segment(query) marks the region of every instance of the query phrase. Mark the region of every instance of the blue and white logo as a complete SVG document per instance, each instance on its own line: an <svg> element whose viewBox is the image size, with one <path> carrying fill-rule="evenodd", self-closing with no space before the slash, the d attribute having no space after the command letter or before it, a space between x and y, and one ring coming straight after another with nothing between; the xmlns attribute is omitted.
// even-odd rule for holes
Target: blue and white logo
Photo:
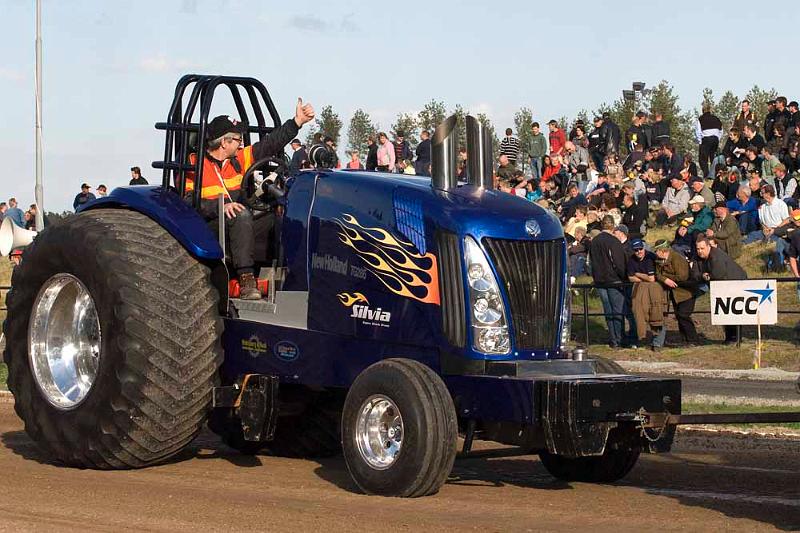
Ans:
<svg viewBox="0 0 800 533"><path fill-rule="evenodd" d="M525 222L525 228L527 233L531 236L535 238L541 235L541 228L539 223L534 219L530 219Z"/></svg>
<svg viewBox="0 0 800 533"><path fill-rule="evenodd" d="M298 358L299 354L299 349L296 344L289 341L281 341L276 343L273 349L274 356L283 361L292 361Z"/></svg>
<svg viewBox="0 0 800 533"><path fill-rule="evenodd" d="M769 281L764 289L746 289L746 293L747 292L758 295L760 298L758 305L762 305L765 301L772 302L772 297L775 290L769 287Z"/></svg>

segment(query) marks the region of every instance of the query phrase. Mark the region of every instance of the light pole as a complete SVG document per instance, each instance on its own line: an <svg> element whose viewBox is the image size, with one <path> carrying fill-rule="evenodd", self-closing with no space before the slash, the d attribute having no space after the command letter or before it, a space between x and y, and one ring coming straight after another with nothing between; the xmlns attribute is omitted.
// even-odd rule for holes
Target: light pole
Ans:
<svg viewBox="0 0 800 533"><path fill-rule="evenodd" d="M631 90L624 89L622 92L623 100L627 102L632 102L636 111L640 111L639 107L640 107L643 100L648 94L649 90L645 89L646 85L644 82L632 82L631 86Z"/></svg>
<svg viewBox="0 0 800 533"><path fill-rule="evenodd" d="M36 66L35 67L35 95L36 99L35 112L35 148L36 152L35 161L35 202L37 207L36 212L35 224L37 231L42 231L44 224L44 210L43 197L42 174L43 165L42 162L42 50L41 27L41 0L36 0L35 5L36 14L35 17L36 22L35 55Z"/></svg>

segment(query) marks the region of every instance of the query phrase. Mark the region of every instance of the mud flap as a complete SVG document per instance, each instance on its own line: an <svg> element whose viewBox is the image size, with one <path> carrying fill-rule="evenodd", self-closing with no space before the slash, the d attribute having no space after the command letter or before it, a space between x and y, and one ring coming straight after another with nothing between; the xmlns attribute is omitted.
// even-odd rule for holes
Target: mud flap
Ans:
<svg viewBox="0 0 800 533"><path fill-rule="evenodd" d="M681 397L680 381L639 378L635 376L611 376L594 378L562 378L537 382L537 395L541 409L539 414L548 451L553 454L568 457L594 456L603 454L610 430L622 423L634 423L636 413L643 409L652 412L680 413ZM641 432L642 445L652 452L669 450L675 430L653 435Z"/></svg>
<svg viewBox="0 0 800 533"><path fill-rule="evenodd" d="M277 399L279 379L275 376L251 374L244 376L241 386L216 387L213 391L214 408L230 408L234 416L240 419L244 440L250 442L263 442L272 440L274 436L278 410L277 405Z"/></svg>

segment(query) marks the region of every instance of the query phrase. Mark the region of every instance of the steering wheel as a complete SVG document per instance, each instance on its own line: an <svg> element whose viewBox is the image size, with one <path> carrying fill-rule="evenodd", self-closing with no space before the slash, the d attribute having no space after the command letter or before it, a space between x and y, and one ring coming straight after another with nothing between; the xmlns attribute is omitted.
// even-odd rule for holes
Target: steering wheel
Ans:
<svg viewBox="0 0 800 533"><path fill-rule="evenodd" d="M255 211L271 211L285 192L285 180L289 173L287 164L284 158L270 156L255 161L246 171L242 179L242 189L244 193L244 204ZM257 171L261 171L261 176L256 175Z"/></svg>

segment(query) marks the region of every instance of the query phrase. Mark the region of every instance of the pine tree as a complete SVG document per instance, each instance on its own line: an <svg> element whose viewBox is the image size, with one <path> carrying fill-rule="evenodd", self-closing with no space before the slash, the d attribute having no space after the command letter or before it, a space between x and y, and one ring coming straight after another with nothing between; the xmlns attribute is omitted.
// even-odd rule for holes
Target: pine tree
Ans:
<svg viewBox="0 0 800 533"><path fill-rule="evenodd" d="M757 117L760 123L759 126L763 125L763 121L768 112L767 101L776 99L778 95L777 91L773 88L766 90L761 89L758 85L754 85L745 97L750 103L751 109L755 111Z"/></svg>
<svg viewBox="0 0 800 533"><path fill-rule="evenodd" d="M415 117L408 113L399 113L395 122L391 127L391 131L394 136L397 136L398 131L403 132L404 138L413 148L417 143L416 135L417 131L417 122Z"/></svg>
<svg viewBox="0 0 800 533"><path fill-rule="evenodd" d="M367 150L367 137L371 135L375 136L377 141L377 132L378 128L377 124L373 123L368 113L361 109L357 109L351 118L348 129L348 149L351 151L357 151L362 154L365 154Z"/></svg>
<svg viewBox="0 0 800 533"><path fill-rule="evenodd" d="M690 112L684 112L678 104L678 96L674 93L674 89L666 80L662 80L649 91L647 104L652 113L662 113L664 121L670 125L671 142L675 145L677 151L682 154L694 152L696 148L696 142L694 136L694 126L695 116Z"/></svg>
<svg viewBox="0 0 800 533"><path fill-rule="evenodd" d="M420 130L427 130L432 135L436 127L446 119L446 108L443 102L433 99L429 101L417 115L417 124Z"/></svg>
<svg viewBox="0 0 800 533"><path fill-rule="evenodd" d="M702 90L702 102L701 107L710 106L713 110L716 106L713 94L713 90L707 87Z"/></svg>
<svg viewBox="0 0 800 533"><path fill-rule="evenodd" d="M309 123L306 129L305 145L309 148L314 144L313 139L318 130L318 126L316 122L312 122L314 123Z"/></svg>
<svg viewBox="0 0 800 533"><path fill-rule="evenodd" d="M456 124L455 128L456 142L456 149L458 150L462 147L466 148L466 125L465 121L466 113L461 105L457 104L451 114L456 115Z"/></svg>
<svg viewBox="0 0 800 533"><path fill-rule="evenodd" d="M533 120L532 109L525 107L521 107L514 115L514 122L516 130L520 143L520 148L521 152L520 157L523 159L527 159L529 154L532 137L531 127Z"/></svg>
<svg viewBox="0 0 800 533"><path fill-rule="evenodd" d="M723 126L723 131L727 132L733 124L738 113L739 107L739 98L728 89L720 98L716 106L716 114L722 122Z"/></svg>
<svg viewBox="0 0 800 533"><path fill-rule="evenodd" d="M475 117L482 126L489 132L489 136L492 140L493 160L497 160L499 153L499 140L494 127L491 121L486 114L482 113L478 113Z"/></svg>
<svg viewBox="0 0 800 533"><path fill-rule="evenodd" d="M323 107L321 111L315 120L317 130L323 133L323 136L330 136L338 147L340 134L343 123L338 114L335 113L331 105L328 105Z"/></svg>

